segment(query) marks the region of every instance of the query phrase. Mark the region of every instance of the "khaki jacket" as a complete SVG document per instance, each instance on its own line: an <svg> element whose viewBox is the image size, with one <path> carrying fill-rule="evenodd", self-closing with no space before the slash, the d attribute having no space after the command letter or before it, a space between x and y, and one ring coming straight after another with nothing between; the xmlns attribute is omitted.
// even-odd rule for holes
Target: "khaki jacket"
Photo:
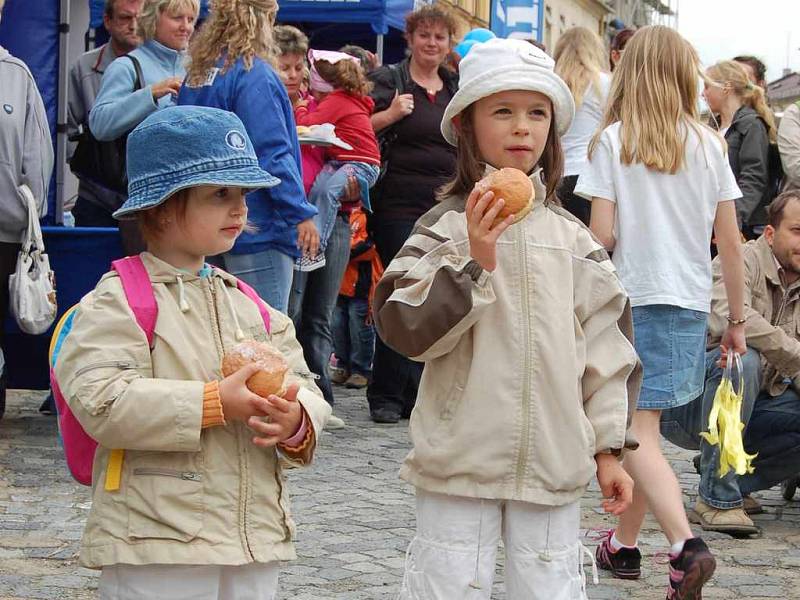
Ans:
<svg viewBox="0 0 800 600"><path fill-rule="evenodd" d="M745 283L745 332L747 346L760 352L762 361L762 389L772 396L780 395L787 389L785 378L796 379L800 374L800 280L787 287L781 281L776 260L768 243L763 235L756 240L748 242L744 247ZM714 281L709 326L709 348L717 348L727 327L728 304L722 275L720 258L713 260L713 277Z"/></svg>
<svg viewBox="0 0 800 600"><path fill-rule="evenodd" d="M374 297L376 324L383 340L402 354L426 363L410 425L413 448L401 469L402 478L428 491L471 497L518 500L548 505L564 505L580 497L596 471L595 453L618 451L638 445L625 433L639 392L641 370L632 342L630 305L607 255L585 227L565 211L544 202L544 190L536 173L531 176L538 194L533 212L502 235L497 244L498 268L489 274L469 254L464 198L448 198L419 219L409 239L387 269Z"/></svg>
<svg viewBox="0 0 800 600"><path fill-rule="evenodd" d="M211 277L202 278L182 272L146 253L141 256L149 273L159 309L152 352L130 309L117 274L108 272L93 291L84 297L58 356L56 375L69 406L87 432L99 443L93 467L93 500L81 547L80 562L91 569L118 563L199 564L235 565L295 558L292 539L294 528L278 450L261 449L251 444L252 432L239 421L201 430L204 382L221 379L220 367L223 351L236 343L237 328L245 337L270 342L283 352L292 368L291 378L302 385L298 397L318 438L331 410L313 383L289 318L271 309L271 333L268 337L256 305L236 288L236 279L215 269ZM106 492L103 484L111 448L125 449L120 490ZM312 461L313 446L293 462L299 465Z"/></svg>

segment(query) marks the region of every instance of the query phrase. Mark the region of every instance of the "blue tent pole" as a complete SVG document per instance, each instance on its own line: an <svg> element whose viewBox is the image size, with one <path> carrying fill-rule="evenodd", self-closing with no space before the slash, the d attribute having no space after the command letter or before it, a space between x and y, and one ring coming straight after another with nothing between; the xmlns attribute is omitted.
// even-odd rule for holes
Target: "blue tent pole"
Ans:
<svg viewBox="0 0 800 600"><path fill-rule="evenodd" d="M60 0L59 55L58 80L56 143L56 194L55 203L56 211L54 217L57 224L63 224L64 190L67 144L68 87L70 6L70 0Z"/></svg>

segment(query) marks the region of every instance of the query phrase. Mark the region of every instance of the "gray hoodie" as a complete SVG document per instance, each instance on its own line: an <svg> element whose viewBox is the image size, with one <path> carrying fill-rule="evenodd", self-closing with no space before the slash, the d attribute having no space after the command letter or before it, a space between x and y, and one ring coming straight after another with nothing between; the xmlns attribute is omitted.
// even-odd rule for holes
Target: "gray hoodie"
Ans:
<svg viewBox="0 0 800 600"><path fill-rule="evenodd" d="M16 189L22 184L28 184L39 205L39 216L46 214L48 188L54 161L53 148L44 105L33 77L25 64L0 46L0 147L0 242L17 243L21 241L27 225L27 211Z"/></svg>

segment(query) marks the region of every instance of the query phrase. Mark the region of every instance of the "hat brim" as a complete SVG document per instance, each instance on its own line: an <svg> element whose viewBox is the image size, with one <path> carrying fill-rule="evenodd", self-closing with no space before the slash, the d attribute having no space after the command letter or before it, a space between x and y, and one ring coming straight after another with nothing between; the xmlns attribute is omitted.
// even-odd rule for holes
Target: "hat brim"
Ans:
<svg viewBox="0 0 800 600"><path fill-rule="evenodd" d="M175 193L183 189L204 185L224 186L245 188L251 190L275 187L280 183L280 179L257 167L248 166L239 168L228 168L210 172L208 171L187 176L183 176L178 180L172 181L168 179L162 182L155 183L131 194L126 201L112 216L118 220L130 218L134 213L156 207L164 202Z"/></svg>
<svg viewBox="0 0 800 600"><path fill-rule="evenodd" d="M560 137L568 130L574 117L575 107L573 97L566 84L551 71L531 65L523 70L517 64L490 70L460 85L458 90L446 108L441 123L441 132L446 141L456 147L458 139L458 131L452 120L469 106L480 99L502 91L519 90L539 92L550 98L554 108L557 133ZM527 71L532 77L521 76L521 71Z"/></svg>

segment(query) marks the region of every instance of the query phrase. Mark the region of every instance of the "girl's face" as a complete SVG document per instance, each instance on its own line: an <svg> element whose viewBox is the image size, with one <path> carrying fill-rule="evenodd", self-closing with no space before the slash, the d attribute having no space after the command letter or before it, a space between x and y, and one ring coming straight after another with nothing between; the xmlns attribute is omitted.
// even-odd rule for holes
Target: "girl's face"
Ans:
<svg viewBox="0 0 800 600"><path fill-rule="evenodd" d="M443 63L450 50L450 38L448 30L444 24L432 23L421 23L408 39L408 45L414 61L422 66L431 67L436 67Z"/></svg>
<svg viewBox="0 0 800 600"><path fill-rule="evenodd" d="M552 120L552 103L548 97L538 92L530 91L503 91L481 99L474 104L474 130L481 159L496 168L512 167L530 173L539 161L546 143Z"/></svg>
<svg viewBox="0 0 800 600"><path fill-rule="evenodd" d="M710 110L715 113L719 113L723 107L727 93L724 86L713 83L705 82L704 87L703 95Z"/></svg>
<svg viewBox="0 0 800 600"><path fill-rule="evenodd" d="M305 65L303 55L295 53L288 53L278 56L279 74L284 85L291 100L295 100L300 94Z"/></svg>
<svg viewBox="0 0 800 600"><path fill-rule="evenodd" d="M195 12L187 7L178 10L174 12L161 12L156 23L155 40L171 49L181 51L186 49L194 29L196 18Z"/></svg>
<svg viewBox="0 0 800 600"><path fill-rule="evenodd" d="M168 245L176 257L170 261L174 266L182 266L177 263L203 262L206 256L212 256L229 251L244 228L247 218L247 206L245 202L245 190L237 187L224 187L205 185L190 189L184 215L178 215L174 204L166 206L162 218L166 224L158 240L164 245Z"/></svg>

